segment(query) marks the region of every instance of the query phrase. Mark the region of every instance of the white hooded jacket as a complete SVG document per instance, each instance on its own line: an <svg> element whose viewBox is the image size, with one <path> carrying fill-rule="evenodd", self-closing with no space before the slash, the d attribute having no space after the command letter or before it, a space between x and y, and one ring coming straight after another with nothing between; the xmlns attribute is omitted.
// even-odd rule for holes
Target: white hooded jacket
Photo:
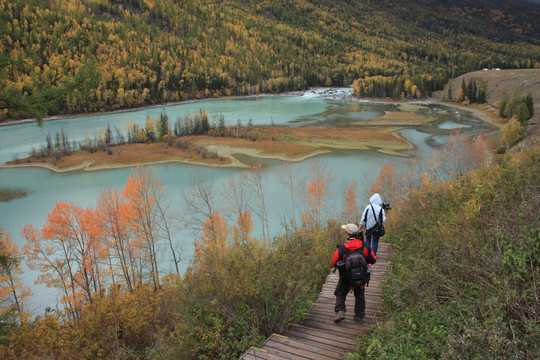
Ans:
<svg viewBox="0 0 540 360"><path fill-rule="evenodd" d="M379 212L382 210L382 222L384 223L386 220L384 209L382 209L382 200L379 194L375 193L370 199L370 205L367 205L362 214L359 224L366 227L366 230L369 229L375 225L377 221L375 218L379 216ZM375 215L372 210L372 206L375 213ZM366 211L367 213L367 220L366 217ZM366 219L366 221L363 220Z"/></svg>

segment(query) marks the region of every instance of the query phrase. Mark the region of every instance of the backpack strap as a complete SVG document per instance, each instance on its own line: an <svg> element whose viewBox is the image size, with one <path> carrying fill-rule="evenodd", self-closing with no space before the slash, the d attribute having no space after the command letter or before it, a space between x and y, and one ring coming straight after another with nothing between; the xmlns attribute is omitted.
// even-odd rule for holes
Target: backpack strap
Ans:
<svg viewBox="0 0 540 360"><path fill-rule="evenodd" d="M383 208L381 207L378 218L377 220L377 215L376 215L373 207L371 204L371 208L373 212L374 218L376 223L380 223L381 224L383 223L382 218L382 214Z"/></svg>
<svg viewBox="0 0 540 360"><path fill-rule="evenodd" d="M367 217L368 211L365 211L364 222L364 223L367 229Z"/></svg>
<svg viewBox="0 0 540 360"><path fill-rule="evenodd" d="M379 222L377 220L377 216L372 205L373 204L370 204L373 214L375 222Z"/></svg>
<svg viewBox="0 0 540 360"><path fill-rule="evenodd" d="M360 248L354 251L360 251L362 255L366 260L367 262L367 258L365 255L364 257L363 249L366 248L365 242L363 240L362 244L361 248ZM368 255L369 257L369 249L368 251Z"/></svg>
<svg viewBox="0 0 540 360"><path fill-rule="evenodd" d="M336 247L338 247L338 251L339 259L343 260L343 255L346 255L350 253L350 250L346 248L344 244L340 244Z"/></svg>
<svg viewBox="0 0 540 360"><path fill-rule="evenodd" d="M342 259L343 261L343 257L344 253L346 255L352 252L342 244L341 244L336 247L338 247L338 251L339 259ZM367 247L364 241L362 241L362 246L353 252L360 251L362 254L366 259L367 261L367 257L364 256L363 249ZM368 251L368 257L369 255L369 249Z"/></svg>

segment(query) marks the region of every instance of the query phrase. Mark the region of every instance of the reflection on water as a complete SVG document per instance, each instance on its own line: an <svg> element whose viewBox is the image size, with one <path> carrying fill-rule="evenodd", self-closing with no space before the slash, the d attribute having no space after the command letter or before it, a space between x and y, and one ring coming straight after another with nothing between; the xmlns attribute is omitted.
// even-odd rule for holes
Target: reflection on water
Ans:
<svg viewBox="0 0 540 360"><path fill-rule="evenodd" d="M326 90L320 90L299 94L283 96L265 96L237 99L222 99L180 104L107 114L86 116L48 121L41 130L32 123L0 127L0 163L12 160L14 156L25 157L32 146L43 144L47 133L53 134L64 129L72 140L80 139L97 133L98 128L104 129L108 124L123 131L128 120L143 127L148 115L157 118L165 110L171 122L187 113L194 114L200 109L208 111L211 119L213 114L222 114L228 123L234 125L239 121L246 125L250 119L255 124L299 126L318 125L347 126L349 121L374 119L388 111L400 111L400 105L363 102L349 99L350 89ZM57 202L69 202L81 207L94 207L100 194L105 187L122 189L132 170L127 168L102 171L57 173L41 168L0 168L0 188L22 188L28 192L28 196L16 198L8 202L0 202L0 222L11 234L13 239L21 248L24 244L20 232L25 223L40 228L45 222L48 214ZM313 161L322 161L328 174L332 176L331 191L326 210L329 215L338 216L343 199L342 194L347 183L358 182L359 206L369 201L365 189L375 180L384 164L391 164L399 168L410 161L406 158L370 151L336 151L294 164L295 179L300 185L307 180ZM401 135L416 146L406 154L422 160L428 159L433 145L443 144L451 129L462 128L469 133L489 130L490 127L465 111L451 109L440 104L431 103L416 107L413 112L435 118L435 125L410 127L400 131ZM238 176L247 170L170 163L151 166L152 174L163 182L173 204L178 211L182 211L182 194L188 186L193 172L202 170L207 178L219 187L231 176ZM261 162L263 166L268 213L271 233L276 235L282 228L281 223L292 214L292 205L289 190L281 183L278 170L283 165L283 161L255 159L243 156L242 160L251 163ZM38 274L25 268L25 282L35 294L30 307L39 312L48 305L54 307L58 302L54 290L32 285ZM183 249L182 270L186 270L192 255L194 242L199 237L186 229L176 235L175 240ZM254 236L260 236L261 229L254 216L255 225ZM166 258L161 269L172 270L172 265ZM303 202L296 200L295 209L302 208Z"/></svg>

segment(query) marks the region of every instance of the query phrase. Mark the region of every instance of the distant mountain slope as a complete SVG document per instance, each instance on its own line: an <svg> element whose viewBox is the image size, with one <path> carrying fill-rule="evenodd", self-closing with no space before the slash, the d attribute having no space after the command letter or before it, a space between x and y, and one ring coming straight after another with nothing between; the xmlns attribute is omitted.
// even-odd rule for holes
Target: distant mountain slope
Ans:
<svg viewBox="0 0 540 360"><path fill-rule="evenodd" d="M419 1L303 0L279 1L219 0L204 2L193 0L176 1L172 0L60 0L45 2L34 0L0 1L0 101L1 117L19 117L112 110L203 97L289 91L315 86L344 86L361 77L378 75L411 77L423 74L432 89L441 89L449 78L484 67L522 68L540 67L540 11L537 5L516 1L462 1L423 0Z"/></svg>

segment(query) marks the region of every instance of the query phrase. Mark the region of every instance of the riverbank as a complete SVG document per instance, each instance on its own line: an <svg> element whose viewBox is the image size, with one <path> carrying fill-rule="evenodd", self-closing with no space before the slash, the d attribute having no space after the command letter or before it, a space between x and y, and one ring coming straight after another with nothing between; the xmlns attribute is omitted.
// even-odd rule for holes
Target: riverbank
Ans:
<svg viewBox="0 0 540 360"><path fill-rule="evenodd" d="M207 135L175 137L169 145L164 143L139 143L111 146L109 151L89 152L81 149L61 158L55 162L49 157L45 159L31 158L13 160L0 167L25 167L34 166L47 168L56 172L101 170L169 162L173 162L211 166L246 168L252 166L239 158L263 158L294 162L338 150L361 150L372 149L392 155L403 155L403 151L412 149L413 145L401 137L396 126L382 126L339 128L299 128L255 126L239 130L247 133L247 138L217 137Z"/></svg>
<svg viewBox="0 0 540 360"><path fill-rule="evenodd" d="M28 158L12 160L0 167L34 166L47 168L55 172L90 171L172 162L210 166L246 168L251 166L254 161L245 162L246 158L265 158L286 161L301 161L311 157L339 150L362 150L371 149L382 153L400 156L404 156L404 152L415 147L400 136L399 131L405 128L425 127L437 121L436 114L421 110L429 105L439 103L446 106L468 111L481 120L501 128L502 122L494 117L494 113L478 107L466 106L429 99L393 101L371 99L369 102L373 102L396 105L400 111L385 111L382 115L373 119L323 123L315 127L249 126L236 129L236 137L225 137L205 135L174 137L167 143L135 143L110 146L106 151L90 152L81 150L70 153L55 161L50 158ZM337 99L346 99L350 101L366 102L365 99L351 98L348 89L329 89L334 91L328 93L328 89L310 90L315 93L323 92L325 96ZM136 111L136 109L115 111L114 113ZM450 130L436 129L442 134ZM205 100L191 100L181 104ZM290 96L299 96L297 92Z"/></svg>

